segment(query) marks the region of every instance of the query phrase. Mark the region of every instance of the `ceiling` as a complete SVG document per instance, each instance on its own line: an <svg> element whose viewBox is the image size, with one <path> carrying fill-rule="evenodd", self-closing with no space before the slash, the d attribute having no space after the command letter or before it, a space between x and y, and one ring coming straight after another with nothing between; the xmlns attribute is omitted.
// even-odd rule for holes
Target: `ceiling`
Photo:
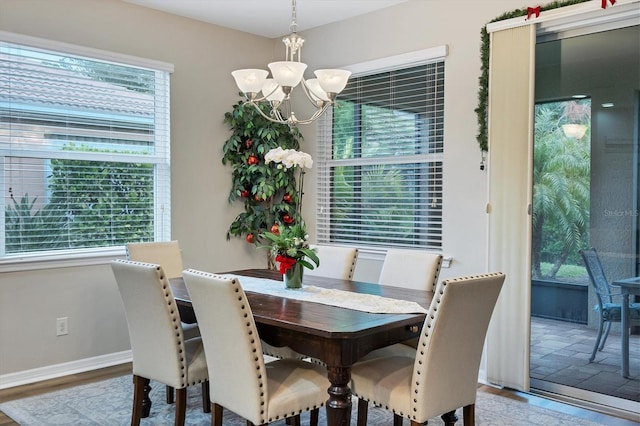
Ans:
<svg viewBox="0 0 640 426"><path fill-rule="evenodd" d="M284 36L290 33L292 0L122 0L126 2L242 31L266 37L273 38ZM343 20L408 1L409 0L298 0L296 6L298 31L303 31L319 26Z"/></svg>

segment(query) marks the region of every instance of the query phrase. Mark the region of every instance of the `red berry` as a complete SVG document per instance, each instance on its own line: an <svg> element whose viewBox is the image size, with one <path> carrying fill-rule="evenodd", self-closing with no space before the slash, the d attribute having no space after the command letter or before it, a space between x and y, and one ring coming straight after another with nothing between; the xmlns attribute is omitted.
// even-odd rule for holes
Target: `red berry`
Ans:
<svg viewBox="0 0 640 426"><path fill-rule="evenodd" d="M289 204L292 202L292 196L290 194L286 193L283 197L283 201Z"/></svg>
<svg viewBox="0 0 640 426"><path fill-rule="evenodd" d="M247 190L242 190L241 193L241 197L246 198L250 195L250 192Z"/></svg>
<svg viewBox="0 0 640 426"><path fill-rule="evenodd" d="M249 233L246 237L246 241L249 243L253 243L254 239L254 235L253 233Z"/></svg>
<svg viewBox="0 0 640 426"><path fill-rule="evenodd" d="M278 224L274 224L270 229L270 232L276 235L279 235L280 233L279 226Z"/></svg>

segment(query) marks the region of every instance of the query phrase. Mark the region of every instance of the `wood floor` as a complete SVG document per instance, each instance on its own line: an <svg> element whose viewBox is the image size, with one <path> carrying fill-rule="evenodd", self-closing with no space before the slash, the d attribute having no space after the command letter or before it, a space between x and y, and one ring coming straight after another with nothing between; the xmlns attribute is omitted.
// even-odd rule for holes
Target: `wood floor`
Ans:
<svg viewBox="0 0 640 426"><path fill-rule="evenodd" d="M0 403L12 400L33 396L66 388L90 383L124 375L131 374L131 363L84 373L80 373L46 381L7 389L0 390ZM496 394L523 402L531 405L545 408L565 413L594 422L609 426L626 426L637 425L637 423L565 404L530 394L484 386L480 386L480 391ZM20 426L0 411L0 426Z"/></svg>

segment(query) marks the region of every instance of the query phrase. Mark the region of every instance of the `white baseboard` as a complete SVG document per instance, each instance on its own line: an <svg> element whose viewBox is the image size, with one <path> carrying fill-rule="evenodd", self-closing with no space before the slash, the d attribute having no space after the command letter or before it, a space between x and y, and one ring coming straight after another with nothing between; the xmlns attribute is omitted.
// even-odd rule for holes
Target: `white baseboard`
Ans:
<svg viewBox="0 0 640 426"><path fill-rule="evenodd" d="M132 361L132 354L130 350L120 352L58 364L8 374L0 375L0 389L4 389L26 384L32 383L69 375L98 369L126 363Z"/></svg>

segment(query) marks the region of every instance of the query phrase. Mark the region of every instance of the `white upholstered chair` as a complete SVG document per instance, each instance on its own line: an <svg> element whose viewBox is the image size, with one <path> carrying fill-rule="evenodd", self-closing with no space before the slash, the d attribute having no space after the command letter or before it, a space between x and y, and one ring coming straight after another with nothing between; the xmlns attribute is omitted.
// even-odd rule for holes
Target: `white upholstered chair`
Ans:
<svg viewBox="0 0 640 426"><path fill-rule="evenodd" d="M434 291L437 284L443 259L442 255L419 250L399 249L389 249L384 260L379 278L378 283L382 285L400 287L430 291Z"/></svg>
<svg viewBox="0 0 640 426"><path fill-rule="evenodd" d="M183 265L181 249L177 240L164 242L152 242L130 243L126 245L127 255L128 259L140 262L160 264L169 279L173 278L182 277Z"/></svg>
<svg viewBox="0 0 640 426"><path fill-rule="evenodd" d="M437 285L443 259L442 255L428 252L404 249L389 249L385 257L378 283L382 285L429 291L434 291ZM362 360L366 360L381 356L400 355L410 355L417 346L419 339L411 339L404 342L375 350L366 355Z"/></svg>
<svg viewBox="0 0 640 426"><path fill-rule="evenodd" d="M307 269L303 272L306 275L352 280L358 255L358 251L356 248L336 246L316 245L309 246L315 250L320 260L320 266L312 270Z"/></svg>
<svg viewBox="0 0 640 426"><path fill-rule="evenodd" d="M315 250L320 260L320 266L312 270L308 269L303 270L305 275L326 277L351 280L354 272L358 254L358 250L354 248L337 246L311 245L309 247ZM275 347L264 342L262 342L264 354L278 358L304 358L304 356L287 347Z"/></svg>
<svg viewBox="0 0 640 426"><path fill-rule="evenodd" d="M168 279L177 278L182 276L183 267L182 252L178 241L174 240L165 242L150 242L130 243L126 244L127 259L135 261L161 265ZM200 336L199 329L197 323L186 323L181 321L184 338L189 339ZM173 389L167 386L166 391L166 403L174 403L174 398Z"/></svg>
<svg viewBox="0 0 640 426"><path fill-rule="evenodd" d="M409 418L412 426L421 425L434 416L442 415L446 425L453 425L456 409L462 407L464 426L474 425L478 372L487 328L505 277L501 272L482 275L445 280L439 284L422 329L418 347L413 356L396 355L376 358L353 365L351 387L353 394L359 398L358 409L358 426L366 426L368 402L382 406L394 413L395 424L401 424L402 418Z"/></svg>
<svg viewBox="0 0 640 426"><path fill-rule="evenodd" d="M193 270L186 270L184 277L200 327L210 376L216 378L211 382L210 396L213 407L212 426L222 426L222 407L240 415L253 425L264 425L283 418L291 418L298 423L300 412L311 411L312 424L317 424L319 409L328 397L327 390L330 385L325 368L318 365L296 359L281 359L265 364L262 354L262 347L249 303L238 279L219 276Z"/></svg>
<svg viewBox="0 0 640 426"><path fill-rule="evenodd" d="M181 250L179 242L175 241L161 242L130 243L126 245L127 257L130 260L161 265L168 279L182 277L183 265ZM187 323L181 322L185 339L188 339L200 336L197 323Z"/></svg>
<svg viewBox="0 0 640 426"><path fill-rule="evenodd" d="M176 389L175 425L183 425L185 420L187 386L202 383L203 411L210 412L208 400L208 374L203 345L200 338L184 339L177 308L167 277L160 265L124 260L116 260L111 265L125 309L133 357L134 392L131 425L139 425L143 409L144 388L151 379Z"/></svg>

